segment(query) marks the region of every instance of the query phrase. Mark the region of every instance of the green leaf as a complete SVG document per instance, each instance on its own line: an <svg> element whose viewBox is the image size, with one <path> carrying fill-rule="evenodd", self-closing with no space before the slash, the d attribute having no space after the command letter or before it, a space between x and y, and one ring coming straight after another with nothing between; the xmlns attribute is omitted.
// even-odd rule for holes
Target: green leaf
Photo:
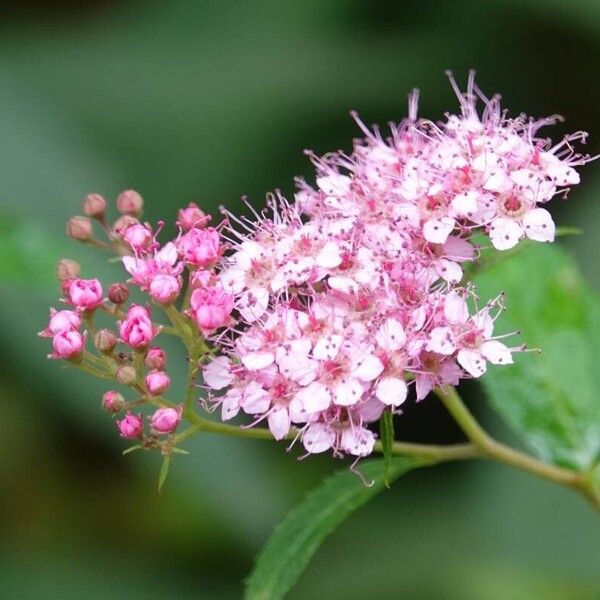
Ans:
<svg viewBox="0 0 600 600"><path fill-rule="evenodd" d="M392 464L393 455L392 453L394 438L394 429L393 416L391 410L385 410L382 414L380 420L380 434L384 458L383 480L386 487L390 488L390 480L389 480Z"/></svg>
<svg viewBox="0 0 600 600"><path fill-rule="evenodd" d="M247 581L245 600L276 600L283 597L293 585L323 541L348 516L382 490L385 484L381 475L385 460L378 459L363 463L360 468L364 477L373 479L373 485L367 486L350 470L339 471L328 479L319 487L308 494L305 500L288 514L271 536L258 558L253 571ZM403 457L394 459L391 463L388 480L392 481L409 470L428 464L425 460Z"/></svg>
<svg viewBox="0 0 600 600"><path fill-rule="evenodd" d="M597 398L600 387L600 372L595 361L600 354L600 301L584 282L573 259L558 247L538 244L493 263L475 278L482 300L506 291L508 306L497 324L496 332L501 333L522 328L522 337L529 347L541 349L541 353L516 354L514 366L490 367L482 382L493 406L534 451L546 461L582 470L590 468L600 454L600 403Z"/></svg>
<svg viewBox="0 0 600 600"><path fill-rule="evenodd" d="M171 460L171 454L165 454L163 460L160 471L159 475L157 488L159 495L165 482L169 471Z"/></svg>

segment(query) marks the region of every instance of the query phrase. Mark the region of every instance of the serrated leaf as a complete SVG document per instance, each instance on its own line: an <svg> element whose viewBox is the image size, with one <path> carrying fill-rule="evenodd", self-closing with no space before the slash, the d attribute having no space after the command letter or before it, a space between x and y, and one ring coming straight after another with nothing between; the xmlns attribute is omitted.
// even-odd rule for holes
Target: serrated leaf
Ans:
<svg viewBox="0 0 600 600"><path fill-rule="evenodd" d="M165 454L164 456L159 475L157 488L160 495L163 486L165 482L169 471L171 460L171 454Z"/></svg>
<svg viewBox="0 0 600 600"><path fill-rule="evenodd" d="M573 259L557 246L538 244L496 262L475 277L482 300L494 296L500 291L506 291L508 307L497 323L496 332L501 333L521 328L523 340L532 348L541 348L541 354L515 355L515 365L490 368L482 380L492 405L537 454L547 461L579 469L588 469L600 455L600 405L597 394L600 384L600 371L594 362L600 353L600 302L597 296L584 282Z"/></svg>
<svg viewBox="0 0 600 600"><path fill-rule="evenodd" d="M304 501L290 512L277 527L260 554L253 571L248 579L245 596L246 600L276 600L282 598L293 585L325 538L353 512L372 498L384 488L384 482L381 475L385 460L378 459L363 463L360 468L363 476L374 481L369 488L353 473L348 470L338 472L325 481L321 486L309 493ZM423 460L409 457L403 457L392 460L388 478L391 482L409 470L429 464Z"/></svg>
<svg viewBox="0 0 600 600"><path fill-rule="evenodd" d="M384 458L383 482L386 487L390 488L390 475L393 457L392 453L394 440L394 427L393 416L391 410L385 410L380 417L380 435Z"/></svg>

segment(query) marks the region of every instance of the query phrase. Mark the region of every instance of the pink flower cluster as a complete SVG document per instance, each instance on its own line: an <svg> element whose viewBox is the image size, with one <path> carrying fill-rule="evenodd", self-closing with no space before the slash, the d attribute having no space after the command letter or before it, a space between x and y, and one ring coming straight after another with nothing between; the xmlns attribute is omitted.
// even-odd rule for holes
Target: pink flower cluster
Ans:
<svg viewBox="0 0 600 600"><path fill-rule="evenodd" d="M319 157L309 154L316 167L316 188L300 180L294 203L278 195L270 199L271 217L255 213L255 223L226 214L238 225L228 234L236 238L222 263L219 278L224 291L234 296L239 323L217 339L221 354L204 367L204 380L214 402L220 405L224 421L241 411L253 417L255 424L265 419L276 440L289 436L293 424L308 454L328 451L362 457L372 452L376 437L368 426L387 408L397 410L405 401L412 384L420 401L436 386L458 383L461 378L482 376L489 363L501 365L513 363L513 353L524 348L506 345L493 333L495 319L503 308L502 295L479 308L473 285L462 285L464 264L478 260L480 249L473 243L474 234L487 234L496 250L508 250L525 238L541 242L553 242L556 228L544 204L580 181L574 168L590 159L574 153L571 143L586 136L578 132L554 146L538 135L539 129L558 120L554 117L546 119L510 118L500 109L498 97L486 98L477 87L471 74L466 95L461 93L451 77L462 110L439 123L417 118L417 91L409 97L409 116L384 138L377 129L370 131L355 117L366 137L355 142L352 154L338 152ZM484 102L481 116L475 107L478 101Z"/></svg>

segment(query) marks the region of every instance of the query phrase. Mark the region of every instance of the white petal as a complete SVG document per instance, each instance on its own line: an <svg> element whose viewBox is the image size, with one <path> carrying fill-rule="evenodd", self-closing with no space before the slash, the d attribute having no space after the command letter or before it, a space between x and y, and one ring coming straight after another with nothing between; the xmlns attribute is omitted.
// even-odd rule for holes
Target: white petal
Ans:
<svg viewBox="0 0 600 600"><path fill-rule="evenodd" d="M405 381L401 379L393 377L383 377L378 383L375 389L375 395L381 402L389 406L400 406L406 399L408 391Z"/></svg>
<svg viewBox="0 0 600 600"><path fill-rule="evenodd" d="M471 190L464 193L459 194L455 196L451 203L453 210L460 215L465 216L472 216L478 209L477 199L478 195L476 191Z"/></svg>
<svg viewBox="0 0 600 600"><path fill-rule="evenodd" d="M245 286L246 271L237 267L230 267L220 273L219 278L223 289L229 293L233 293L237 294L242 292Z"/></svg>
<svg viewBox="0 0 600 600"><path fill-rule="evenodd" d="M458 283L462 278L463 274L463 270L456 262L442 258L437 260L435 263L435 269L438 275L447 282L452 283Z"/></svg>
<svg viewBox="0 0 600 600"><path fill-rule="evenodd" d="M522 237L523 231L520 225L513 220L500 217L495 219L492 223L490 227L489 237L494 247L499 250L507 250L514 247Z"/></svg>
<svg viewBox="0 0 600 600"><path fill-rule="evenodd" d="M348 193L351 184L351 180L349 177L339 174L333 174L331 175L317 178L316 182L318 186L325 194L333 196L342 196Z"/></svg>
<svg viewBox="0 0 600 600"><path fill-rule="evenodd" d="M468 306L466 300L460 295L455 292L450 292L446 297L444 307L444 316L451 324L461 324L466 322L469 316Z"/></svg>
<svg viewBox="0 0 600 600"><path fill-rule="evenodd" d="M363 388L357 379L349 378L335 385L334 390L334 403L341 406L350 406L356 404L361 399L363 392Z"/></svg>
<svg viewBox="0 0 600 600"><path fill-rule="evenodd" d="M160 251L155 254L155 260L166 264L172 266L177 262L178 255L176 247L172 242L168 242Z"/></svg>
<svg viewBox="0 0 600 600"><path fill-rule="evenodd" d="M318 362L304 355L291 354L281 357L278 361L279 370L284 376L301 385L306 386L312 382L317 377Z"/></svg>
<svg viewBox="0 0 600 600"><path fill-rule="evenodd" d="M240 403L244 411L248 414L254 415L264 413L269 409L271 402L268 392L262 388L257 382L250 382L244 391L242 399Z"/></svg>
<svg viewBox="0 0 600 600"><path fill-rule="evenodd" d="M237 307L241 315L246 322L250 323L255 321L263 315L267 308L269 300L269 293L267 289L257 287L247 291L241 296Z"/></svg>
<svg viewBox="0 0 600 600"><path fill-rule="evenodd" d="M331 448L335 440L335 433L328 427L321 423L316 423L309 426L303 434L302 441L305 448L309 453L321 453Z"/></svg>
<svg viewBox="0 0 600 600"><path fill-rule="evenodd" d="M475 247L467 241L457 236L450 236L443 247L444 256L449 259L458 262L462 262L472 260L475 254Z"/></svg>
<svg viewBox="0 0 600 600"><path fill-rule="evenodd" d="M237 389L230 394L228 393L223 399L221 407L221 412L222 420L226 421L234 417L238 414L240 408L239 403L240 397L241 395Z"/></svg>
<svg viewBox="0 0 600 600"><path fill-rule="evenodd" d="M262 369L267 367L274 362L275 358L272 352L253 352L241 357L241 362L247 369L252 370L257 370Z"/></svg>
<svg viewBox="0 0 600 600"><path fill-rule="evenodd" d="M300 402L307 413L312 414L326 410L331 404L331 395L328 389L322 384L318 382L313 382L309 385L301 389L296 393L295 398Z"/></svg>
<svg viewBox="0 0 600 600"><path fill-rule="evenodd" d="M342 261L338 244L334 242L327 242L316 256L316 263L319 267L326 268L334 268L340 265Z"/></svg>
<svg viewBox="0 0 600 600"><path fill-rule="evenodd" d="M232 383L234 377L230 371L231 363L230 358L223 356L218 356L205 366L203 370L203 375L204 383L213 389L222 389Z"/></svg>
<svg viewBox="0 0 600 600"><path fill-rule="evenodd" d="M340 442L341 449L345 452L357 456L367 456L372 452L375 442L375 435L369 430L364 428L356 429L349 427L343 430Z"/></svg>
<svg viewBox="0 0 600 600"><path fill-rule="evenodd" d="M332 276L328 278L328 283L331 288L341 292L348 293L352 293L357 291L358 285L355 280L350 277L342 276Z"/></svg>
<svg viewBox="0 0 600 600"><path fill-rule="evenodd" d="M451 329L447 327L436 327L431 332L427 345L427 349L442 355L450 355L455 351L456 347L453 333Z"/></svg>
<svg viewBox="0 0 600 600"><path fill-rule="evenodd" d="M380 375L384 368L384 366L378 357L370 353L364 354L361 358L353 362L352 375L358 379L365 382L371 381L375 379Z"/></svg>
<svg viewBox="0 0 600 600"><path fill-rule="evenodd" d="M457 356L458 363L470 374L474 377L480 377L486 370L486 361L478 350L460 350Z"/></svg>
<svg viewBox="0 0 600 600"><path fill-rule="evenodd" d="M512 354L508 347L496 340L490 340L483 343L481 347L481 353L487 360L493 364L513 364L513 359Z"/></svg>
<svg viewBox="0 0 600 600"><path fill-rule="evenodd" d="M487 339L491 337L493 333L494 325L494 321L491 316L488 308L483 308L473 317L473 321L475 325L482 333L483 337Z"/></svg>
<svg viewBox="0 0 600 600"><path fill-rule="evenodd" d="M441 218L431 219L425 222L423 228L423 236L429 243L443 244L446 242L455 225L455 220L450 217L443 217Z"/></svg>
<svg viewBox="0 0 600 600"><path fill-rule="evenodd" d="M315 345L312 353L314 358L321 360L332 360L336 358L341 347L343 339L341 335L331 334L332 335L327 335L320 338Z"/></svg>
<svg viewBox="0 0 600 600"><path fill-rule="evenodd" d="M435 385L434 378L429 375L416 375L416 398L418 402L423 399L434 389Z"/></svg>
<svg viewBox="0 0 600 600"><path fill-rule="evenodd" d="M268 425L271 432L276 440L281 440L288 434L290 427L290 417L287 409L279 406L270 412L268 418Z"/></svg>
<svg viewBox="0 0 600 600"><path fill-rule="evenodd" d="M553 242L555 235L555 225L549 212L542 208L538 208L528 211L523 218L523 227L528 238L536 241L545 242Z"/></svg>
<svg viewBox="0 0 600 600"><path fill-rule="evenodd" d="M402 324L397 320L393 318L388 318L379 328L375 336L378 346L387 351L395 351L402 347L406 340L406 335Z"/></svg>

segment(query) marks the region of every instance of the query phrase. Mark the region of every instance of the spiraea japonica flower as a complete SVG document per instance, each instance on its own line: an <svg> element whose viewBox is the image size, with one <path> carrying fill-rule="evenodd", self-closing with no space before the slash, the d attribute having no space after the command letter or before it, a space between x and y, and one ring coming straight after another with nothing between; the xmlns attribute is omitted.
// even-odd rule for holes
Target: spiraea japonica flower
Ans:
<svg viewBox="0 0 600 600"><path fill-rule="evenodd" d="M524 346L507 340L514 333L494 332L494 324L505 303L503 295L483 301L465 275L466 268L480 259L486 235L492 247L503 252L524 241L553 242L556 228L546 204L580 182L576 168L591 159L574 151L573 142L586 140L581 131L553 145L539 131L557 120L506 116L496 95L488 99L478 88L471 73L464 95L450 76L461 109L438 123L417 117L418 91L410 93L408 115L385 136L377 128L369 129L353 114L365 138L355 140L351 153L308 154L316 170L313 184L298 179L296 195L290 201L278 192L269 196L265 212L248 205L253 217L239 217L223 209L224 221L209 227L212 218L193 202L177 212L175 239L158 241L164 224L141 223L143 200L139 193L128 189L116 199L121 216L110 227L106 221L106 203L100 196L87 196L84 206L108 234L108 246L119 255L129 283L147 298L128 305L129 288L122 282L108 286L108 301L97 279L80 279L80 268L61 260L61 285L70 309L51 312L49 323L40 335L53 338L53 358L62 358L98 377L115 380L135 396L130 402L114 389L104 395L103 407L114 414L127 411L117 424L122 437L140 440L140 448L159 448L168 455L181 421L197 422L195 384L201 374L202 406L219 409L224 422L245 414L245 426L266 425L275 439L299 440L308 454L330 451L337 456L363 457L372 452L377 439L372 425L386 410L397 414L413 394L420 402L435 388L482 376L490 365L508 365ZM183 406L163 397L171 390L164 349L153 345L158 335L175 335L184 342L188 357L187 400ZM93 313L101 311L116 319L115 330L95 330ZM94 333L98 355L85 351L85 326ZM153 405L151 417L129 411L130 406ZM88 219L82 240L89 243L93 224Z"/></svg>

